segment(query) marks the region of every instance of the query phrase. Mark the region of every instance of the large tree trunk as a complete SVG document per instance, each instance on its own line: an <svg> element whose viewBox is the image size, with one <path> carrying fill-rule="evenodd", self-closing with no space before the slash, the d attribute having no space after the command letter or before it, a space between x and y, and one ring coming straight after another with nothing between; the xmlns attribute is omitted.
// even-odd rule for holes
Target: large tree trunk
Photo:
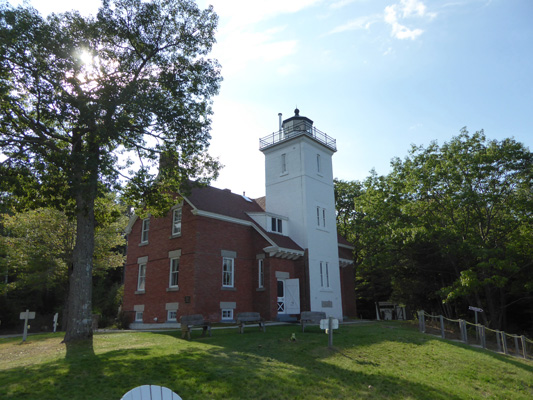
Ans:
<svg viewBox="0 0 533 400"><path fill-rule="evenodd" d="M68 318L66 332L64 342L70 342L80 340L92 340L92 276L94 245L94 233L95 229L94 208L94 197L88 192L87 194L78 194L77 205L77 227L76 242L73 253L73 266L72 273L70 277L68 300Z"/></svg>

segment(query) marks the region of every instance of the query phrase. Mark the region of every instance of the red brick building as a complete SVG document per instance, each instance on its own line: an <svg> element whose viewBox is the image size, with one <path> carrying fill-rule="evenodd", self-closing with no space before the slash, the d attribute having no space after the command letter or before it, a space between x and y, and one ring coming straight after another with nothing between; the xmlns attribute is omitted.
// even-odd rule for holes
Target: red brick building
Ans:
<svg viewBox="0 0 533 400"><path fill-rule="evenodd" d="M123 310L131 316L132 328L148 327L154 324L175 324L182 315L201 314L210 322L233 321L239 312L256 311L267 320L284 320L297 318L301 311L328 311L336 299L342 298L342 305L334 305L342 310L342 316L356 316L352 248L345 240L337 236L333 218L328 218L328 223L332 224L327 233L325 221L318 234L334 234L338 255L315 266L307 248L303 248L291 238L296 231L296 226L290 226L291 218L267 210L265 198L253 200L226 190L205 187L195 188L163 218L132 218L128 227L128 246L126 266ZM319 276L322 291L333 299L316 297L312 280ZM330 282L340 276L340 294Z"/></svg>

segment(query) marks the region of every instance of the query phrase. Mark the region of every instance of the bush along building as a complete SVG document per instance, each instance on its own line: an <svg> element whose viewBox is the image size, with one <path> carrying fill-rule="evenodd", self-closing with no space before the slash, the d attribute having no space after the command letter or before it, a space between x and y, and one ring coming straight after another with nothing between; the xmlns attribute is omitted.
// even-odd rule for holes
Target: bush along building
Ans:
<svg viewBox="0 0 533 400"><path fill-rule="evenodd" d="M265 156L266 197L255 199L212 187L194 188L162 218L132 218L127 228L128 240L123 309L130 319L132 329L175 326L182 315L201 314L210 322L233 322L240 312L258 312L266 320L295 321L302 311L320 311L339 319L356 315L352 251L350 244L337 234L332 165L332 157L336 150L336 141L314 127L310 119L299 115L297 108L293 117L280 122L280 130L260 140L260 150Z"/></svg>

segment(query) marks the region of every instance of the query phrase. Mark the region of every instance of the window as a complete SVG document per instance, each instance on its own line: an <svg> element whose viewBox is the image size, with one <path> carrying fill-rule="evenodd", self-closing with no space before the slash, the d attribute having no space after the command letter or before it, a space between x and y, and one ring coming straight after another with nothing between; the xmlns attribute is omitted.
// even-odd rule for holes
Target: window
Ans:
<svg viewBox="0 0 533 400"><path fill-rule="evenodd" d="M223 309L221 310L222 316L221 320L233 320L233 309Z"/></svg>
<svg viewBox="0 0 533 400"><path fill-rule="evenodd" d="M135 314L135 321L138 322L143 322L143 312L141 311L137 311Z"/></svg>
<svg viewBox="0 0 533 400"><path fill-rule="evenodd" d="M329 288L329 267L328 262L322 262L321 260L320 265L320 266L321 287L328 288Z"/></svg>
<svg viewBox="0 0 533 400"><path fill-rule="evenodd" d="M137 290L140 291L145 291L146 271L146 264L139 264L138 277L138 281Z"/></svg>
<svg viewBox="0 0 533 400"><path fill-rule="evenodd" d="M258 288L263 288L264 286L264 261L265 260L261 259L259 260L258 261Z"/></svg>
<svg viewBox="0 0 533 400"><path fill-rule="evenodd" d="M180 259L178 258L171 258L170 261L170 270L169 287L178 287L179 267L179 263Z"/></svg>
<svg viewBox="0 0 533 400"><path fill-rule="evenodd" d="M318 154L316 155L317 165L317 172L320 173L322 172L321 163L321 159L320 154Z"/></svg>
<svg viewBox="0 0 533 400"><path fill-rule="evenodd" d="M281 173L287 173L286 155L287 154L282 154L281 157Z"/></svg>
<svg viewBox="0 0 533 400"><path fill-rule="evenodd" d="M326 209L321 207L317 206L317 227L324 228L325 230L326 224Z"/></svg>
<svg viewBox="0 0 533 400"><path fill-rule="evenodd" d="M172 235L174 236L181 235L181 230L182 214L182 210L181 208L177 208L173 210Z"/></svg>
<svg viewBox="0 0 533 400"><path fill-rule="evenodd" d="M177 322L177 310L168 310L167 313L167 322Z"/></svg>
<svg viewBox="0 0 533 400"><path fill-rule="evenodd" d="M147 219L143 219L142 224L141 239L141 243L147 243L148 241L148 234L149 230L150 220L149 218L145 218Z"/></svg>
<svg viewBox="0 0 533 400"><path fill-rule="evenodd" d="M278 218L272 217L271 220L271 231L274 232L282 233L283 230L282 225L282 220Z"/></svg>
<svg viewBox="0 0 533 400"><path fill-rule="evenodd" d="M234 287L234 259L232 258L224 257L223 259L223 263L222 286L225 287Z"/></svg>

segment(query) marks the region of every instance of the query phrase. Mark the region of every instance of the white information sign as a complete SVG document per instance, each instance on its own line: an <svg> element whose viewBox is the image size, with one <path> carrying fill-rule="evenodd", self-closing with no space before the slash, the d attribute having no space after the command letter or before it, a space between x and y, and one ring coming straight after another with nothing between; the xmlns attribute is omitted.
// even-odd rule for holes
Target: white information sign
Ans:
<svg viewBox="0 0 533 400"><path fill-rule="evenodd" d="M321 319L320 322L320 328L323 329L329 329L329 320L327 319ZM338 329L339 323L338 319L332 319L332 329Z"/></svg>

